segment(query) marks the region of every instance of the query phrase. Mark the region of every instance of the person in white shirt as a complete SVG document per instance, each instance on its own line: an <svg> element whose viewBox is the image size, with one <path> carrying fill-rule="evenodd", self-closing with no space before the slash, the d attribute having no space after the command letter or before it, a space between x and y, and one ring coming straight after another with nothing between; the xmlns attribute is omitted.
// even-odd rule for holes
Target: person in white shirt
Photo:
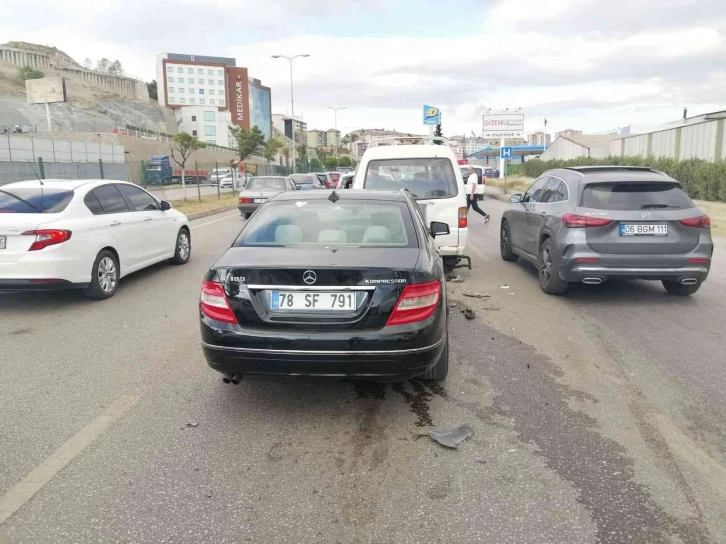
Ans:
<svg viewBox="0 0 726 544"><path fill-rule="evenodd" d="M490 220L490 216L485 212L479 208L476 192L476 188L478 184L478 178L473 168L470 165L467 170L467 182L466 186L467 192L467 209L472 208L478 213L484 217L486 223Z"/></svg>

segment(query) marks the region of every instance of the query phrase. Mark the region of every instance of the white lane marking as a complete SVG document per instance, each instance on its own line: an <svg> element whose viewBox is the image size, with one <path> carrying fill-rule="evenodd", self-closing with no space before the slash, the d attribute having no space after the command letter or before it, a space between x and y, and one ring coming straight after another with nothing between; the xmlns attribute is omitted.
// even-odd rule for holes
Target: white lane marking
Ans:
<svg viewBox="0 0 726 544"><path fill-rule="evenodd" d="M198 228L202 227L222 221L235 217L241 218L239 212L236 212L235 214L227 216L217 219L200 224L196 225L193 224L191 227L192 230Z"/></svg>
<svg viewBox="0 0 726 544"><path fill-rule="evenodd" d="M138 394L129 393L121 396L97 417L72 437L4 494L0 498L0 526L6 521L50 481L54 477L113 423L122 416L140 399Z"/></svg>

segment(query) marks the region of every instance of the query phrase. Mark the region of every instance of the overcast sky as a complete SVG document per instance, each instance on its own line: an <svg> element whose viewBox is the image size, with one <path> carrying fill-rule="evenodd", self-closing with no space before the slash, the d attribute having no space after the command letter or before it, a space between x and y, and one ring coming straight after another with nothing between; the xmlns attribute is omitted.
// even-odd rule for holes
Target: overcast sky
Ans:
<svg viewBox="0 0 726 544"><path fill-rule="evenodd" d="M148 80L155 78L155 55L161 51L233 57L272 90L273 113L289 113L290 86L287 61L270 59L270 55L308 53L310 58L296 60L294 70L296 109L313 129L333 126L333 113L325 106L345 106L338 116L338 127L346 132L363 126L422 132L421 113L423 103L442 107L444 134L482 132L481 113L488 108L523 108L527 131L542 130L544 117L548 119L548 132L571 128L597 132L629 125L651 125L678 119L686 105L690 115L726 108L726 11L723 0L451 0L445 2L429 0L173 0L108 0L102 3L73 0L3 0L0 4L0 43L14 39L58 47L82 63L86 57L120 59L127 72Z"/></svg>

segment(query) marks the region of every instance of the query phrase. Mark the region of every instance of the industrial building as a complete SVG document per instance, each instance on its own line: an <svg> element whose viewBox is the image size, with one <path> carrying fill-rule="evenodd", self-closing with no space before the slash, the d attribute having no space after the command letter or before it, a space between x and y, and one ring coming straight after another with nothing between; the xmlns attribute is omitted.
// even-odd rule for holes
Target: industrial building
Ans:
<svg viewBox="0 0 726 544"><path fill-rule="evenodd" d="M581 157L600 158L604 158L610 156L610 141L617 136L613 134L609 135L576 135L560 136L542 153L540 158L544 161L553 160L568 160Z"/></svg>

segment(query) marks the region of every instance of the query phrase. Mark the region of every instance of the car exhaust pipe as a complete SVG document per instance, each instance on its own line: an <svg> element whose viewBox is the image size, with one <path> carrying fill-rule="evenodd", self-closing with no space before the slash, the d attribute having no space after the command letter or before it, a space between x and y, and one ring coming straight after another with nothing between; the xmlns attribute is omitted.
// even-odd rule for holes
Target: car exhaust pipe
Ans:
<svg viewBox="0 0 726 544"><path fill-rule="evenodd" d="M681 280L681 284L686 285L694 285L699 282L698 281L696 278L685 278Z"/></svg>
<svg viewBox="0 0 726 544"><path fill-rule="evenodd" d="M231 383L234 385L239 385L243 377L243 375L241 374L235 374L231 379Z"/></svg>
<svg viewBox="0 0 726 544"><path fill-rule="evenodd" d="M582 280L583 283L590 285L598 285L602 283L603 282L602 278L594 277L587 277Z"/></svg>
<svg viewBox="0 0 726 544"><path fill-rule="evenodd" d="M222 378L223 383L227 384L231 384L234 376L230 374L227 373L226 372Z"/></svg>

